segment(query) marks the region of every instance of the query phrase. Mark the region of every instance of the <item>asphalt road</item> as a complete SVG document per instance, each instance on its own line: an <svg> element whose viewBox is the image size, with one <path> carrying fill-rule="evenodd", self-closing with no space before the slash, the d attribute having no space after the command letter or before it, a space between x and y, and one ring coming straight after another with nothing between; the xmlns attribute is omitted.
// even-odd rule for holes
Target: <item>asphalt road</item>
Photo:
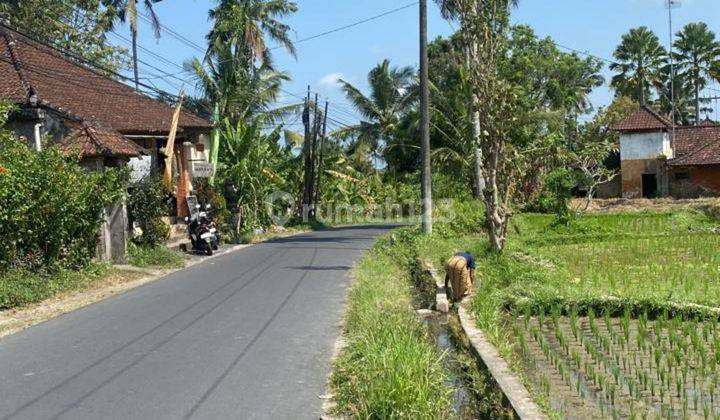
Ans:
<svg viewBox="0 0 720 420"><path fill-rule="evenodd" d="M126 293L54 319L0 340L0 419L319 419L334 342L338 337L349 279L345 273L387 227L359 227L327 230L274 241L224 255Z"/></svg>

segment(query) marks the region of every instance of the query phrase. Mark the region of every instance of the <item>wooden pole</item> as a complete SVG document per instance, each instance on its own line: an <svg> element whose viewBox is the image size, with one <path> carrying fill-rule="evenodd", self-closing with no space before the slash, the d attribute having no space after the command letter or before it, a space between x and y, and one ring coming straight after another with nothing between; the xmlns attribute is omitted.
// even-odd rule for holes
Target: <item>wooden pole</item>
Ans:
<svg viewBox="0 0 720 420"><path fill-rule="evenodd" d="M419 0L420 17L420 70L421 110L421 126L422 172L422 199L423 203L422 224L424 234L432 234L432 193L430 151L429 96L429 81L428 62L427 39L427 0Z"/></svg>

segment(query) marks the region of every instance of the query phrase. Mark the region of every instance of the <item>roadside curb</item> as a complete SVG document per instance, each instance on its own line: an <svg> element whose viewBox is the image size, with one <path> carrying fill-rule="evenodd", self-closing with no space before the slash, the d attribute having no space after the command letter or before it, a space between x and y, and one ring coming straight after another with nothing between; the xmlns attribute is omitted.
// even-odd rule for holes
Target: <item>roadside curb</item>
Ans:
<svg viewBox="0 0 720 420"><path fill-rule="evenodd" d="M468 313L464 302L458 306L458 313L463 331L469 339L473 355L477 357L489 371L517 415L521 419L544 419L548 418L534 401L526 388L519 378L512 372L508 364L500 355L496 348L486 339L484 335L476 326L475 318Z"/></svg>
<svg viewBox="0 0 720 420"><path fill-rule="evenodd" d="M521 419L544 419L548 418L534 401L531 395L520 379L514 374L507 363L500 355L496 348L486 339L484 335L476 326L476 322L473 316L466 311L467 298L458 305L458 314L463 332L467 336L473 356L488 370L516 414ZM441 302L444 298L444 304L448 305L447 295L445 293L444 283L441 283L441 279L436 270L429 261L421 261L422 268L432 276L438 286L438 293L436 297L439 311ZM442 299L440 297L440 289L442 285Z"/></svg>

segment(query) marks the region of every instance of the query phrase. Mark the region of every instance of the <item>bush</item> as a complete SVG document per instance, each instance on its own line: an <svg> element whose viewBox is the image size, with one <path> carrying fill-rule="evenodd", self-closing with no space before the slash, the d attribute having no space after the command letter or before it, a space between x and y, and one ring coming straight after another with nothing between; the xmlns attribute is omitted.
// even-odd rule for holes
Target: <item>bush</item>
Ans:
<svg viewBox="0 0 720 420"><path fill-rule="evenodd" d="M218 226L223 238L232 238L231 216L232 217L230 210L227 207L226 199L219 191L220 186L211 186L206 178L194 181L194 192L197 197L199 204L204 205L211 204L211 210L209 214Z"/></svg>
<svg viewBox="0 0 720 420"><path fill-rule="evenodd" d="M103 172L89 172L80 167L75 159L64 155L53 147L39 152L34 151L7 131L0 131L0 234L0 272L12 268L33 271L51 271L58 268L78 268L87 265L94 255L104 207L117 202L122 196L127 175L126 171L109 169ZM0 126L4 125L4 120L0 116Z"/></svg>
<svg viewBox="0 0 720 420"><path fill-rule="evenodd" d="M133 239L137 244L148 247L155 247L163 243L167 238L169 234L169 226L162 219L169 214L169 206L168 193L160 177L145 177L130 186L130 193L128 201L128 212L131 223L136 223L142 230L142 235Z"/></svg>
<svg viewBox="0 0 720 420"><path fill-rule="evenodd" d="M150 246L141 246L131 243L128 248L130 259L130 263L135 266L142 267L177 268L183 267L185 263L185 256L164 246L148 247Z"/></svg>
<svg viewBox="0 0 720 420"><path fill-rule="evenodd" d="M62 292L82 288L102 279L107 273L108 266L104 264L92 264L79 270L60 270L50 275L43 275L22 269L11 269L0 274L0 310L10 309L42 301Z"/></svg>
<svg viewBox="0 0 720 420"><path fill-rule="evenodd" d="M566 168L559 168L545 175L543 191L539 195L525 206L523 210L527 212L546 213L556 214L556 224L568 225L572 220L574 215L570 208L569 203L573 197L572 190L579 181L575 172Z"/></svg>

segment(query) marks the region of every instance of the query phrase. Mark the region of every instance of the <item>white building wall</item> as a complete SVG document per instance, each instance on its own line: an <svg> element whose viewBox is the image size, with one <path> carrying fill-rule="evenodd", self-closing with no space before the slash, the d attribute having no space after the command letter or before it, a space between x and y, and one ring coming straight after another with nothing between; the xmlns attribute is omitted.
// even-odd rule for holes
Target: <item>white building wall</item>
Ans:
<svg viewBox="0 0 720 420"><path fill-rule="evenodd" d="M620 136L620 150L621 160L635 160L656 159L661 156L672 158L673 155L668 134L659 130L658 132L638 133L625 133Z"/></svg>

